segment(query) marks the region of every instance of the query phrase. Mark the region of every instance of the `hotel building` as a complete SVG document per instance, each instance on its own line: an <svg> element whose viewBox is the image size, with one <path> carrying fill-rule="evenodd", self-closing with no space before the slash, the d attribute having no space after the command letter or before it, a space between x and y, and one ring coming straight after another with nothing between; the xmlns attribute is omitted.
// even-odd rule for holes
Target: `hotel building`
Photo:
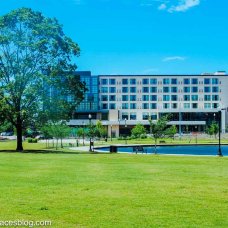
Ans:
<svg viewBox="0 0 228 228"><path fill-rule="evenodd" d="M205 73L198 75L106 75L92 76L90 71L85 72L77 72L80 76L82 81L86 83L88 89L84 100L76 110L74 118L70 121L70 125L82 126L88 123L88 114L91 114L94 122L98 119L102 121L103 125L107 126L109 135L117 136L130 134L131 129L139 122L149 129L149 124L148 119L150 118L155 121L163 115L171 114L169 125L176 125L180 133L197 132L204 132L207 125L214 121L218 121L218 110L222 110L221 124L223 133L228 123L228 75L224 72L217 72L213 74Z"/></svg>

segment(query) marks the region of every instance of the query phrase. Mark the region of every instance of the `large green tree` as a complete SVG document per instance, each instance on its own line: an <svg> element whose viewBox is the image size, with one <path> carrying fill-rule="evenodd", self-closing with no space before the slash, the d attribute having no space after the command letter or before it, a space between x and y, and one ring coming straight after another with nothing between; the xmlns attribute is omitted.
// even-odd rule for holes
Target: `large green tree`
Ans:
<svg viewBox="0 0 228 228"><path fill-rule="evenodd" d="M28 8L20 8L0 17L0 114L6 119L16 128L17 136L17 151L23 151L22 138L22 129L33 123L42 115L41 119L46 121L50 118L56 121L65 117L74 110L76 106L83 98L84 86L73 73L76 69L76 65L72 61L75 56L79 56L80 50L77 44L64 34L62 27L56 19L48 18L44 17L40 12L35 12ZM59 93L49 95L53 88Z"/></svg>

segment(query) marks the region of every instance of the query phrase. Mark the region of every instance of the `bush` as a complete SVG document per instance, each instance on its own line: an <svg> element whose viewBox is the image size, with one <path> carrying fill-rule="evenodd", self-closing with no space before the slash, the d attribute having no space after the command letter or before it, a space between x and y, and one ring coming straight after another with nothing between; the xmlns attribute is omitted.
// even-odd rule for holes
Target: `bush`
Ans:
<svg viewBox="0 0 228 228"><path fill-rule="evenodd" d="M146 139L147 137L147 135L145 134L143 134L139 137L142 139Z"/></svg>
<svg viewBox="0 0 228 228"><path fill-rule="evenodd" d="M33 139L31 138L29 138L27 139L28 143L32 143Z"/></svg>
<svg viewBox="0 0 228 228"><path fill-rule="evenodd" d="M29 138L27 139L28 143L37 143L38 141L38 139L34 138Z"/></svg>

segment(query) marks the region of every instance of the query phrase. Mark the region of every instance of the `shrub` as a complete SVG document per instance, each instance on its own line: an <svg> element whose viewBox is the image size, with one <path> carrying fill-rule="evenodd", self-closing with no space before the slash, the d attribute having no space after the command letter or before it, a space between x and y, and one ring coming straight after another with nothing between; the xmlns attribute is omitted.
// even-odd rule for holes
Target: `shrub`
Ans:
<svg viewBox="0 0 228 228"><path fill-rule="evenodd" d="M146 139L147 137L147 135L145 134L143 134L139 137L142 139Z"/></svg>
<svg viewBox="0 0 228 228"><path fill-rule="evenodd" d="M31 138L29 138L27 139L28 143L32 143L33 139Z"/></svg>
<svg viewBox="0 0 228 228"><path fill-rule="evenodd" d="M38 141L38 139L34 138L29 138L27 139L28 143L37 143Z"/></svg>

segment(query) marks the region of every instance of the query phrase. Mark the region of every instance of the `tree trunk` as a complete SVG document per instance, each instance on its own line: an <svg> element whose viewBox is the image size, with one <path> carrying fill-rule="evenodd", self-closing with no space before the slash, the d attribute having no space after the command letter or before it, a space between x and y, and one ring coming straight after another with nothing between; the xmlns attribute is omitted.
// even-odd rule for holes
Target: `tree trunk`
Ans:
<svg viewBox="0 0 228 228"><path fill-rule="evenodd" d="M16 151L20 152L23 151L22 138L22 122L20 117L18 117L17 120L16 130L17 132L17 146Z"/></svg>

